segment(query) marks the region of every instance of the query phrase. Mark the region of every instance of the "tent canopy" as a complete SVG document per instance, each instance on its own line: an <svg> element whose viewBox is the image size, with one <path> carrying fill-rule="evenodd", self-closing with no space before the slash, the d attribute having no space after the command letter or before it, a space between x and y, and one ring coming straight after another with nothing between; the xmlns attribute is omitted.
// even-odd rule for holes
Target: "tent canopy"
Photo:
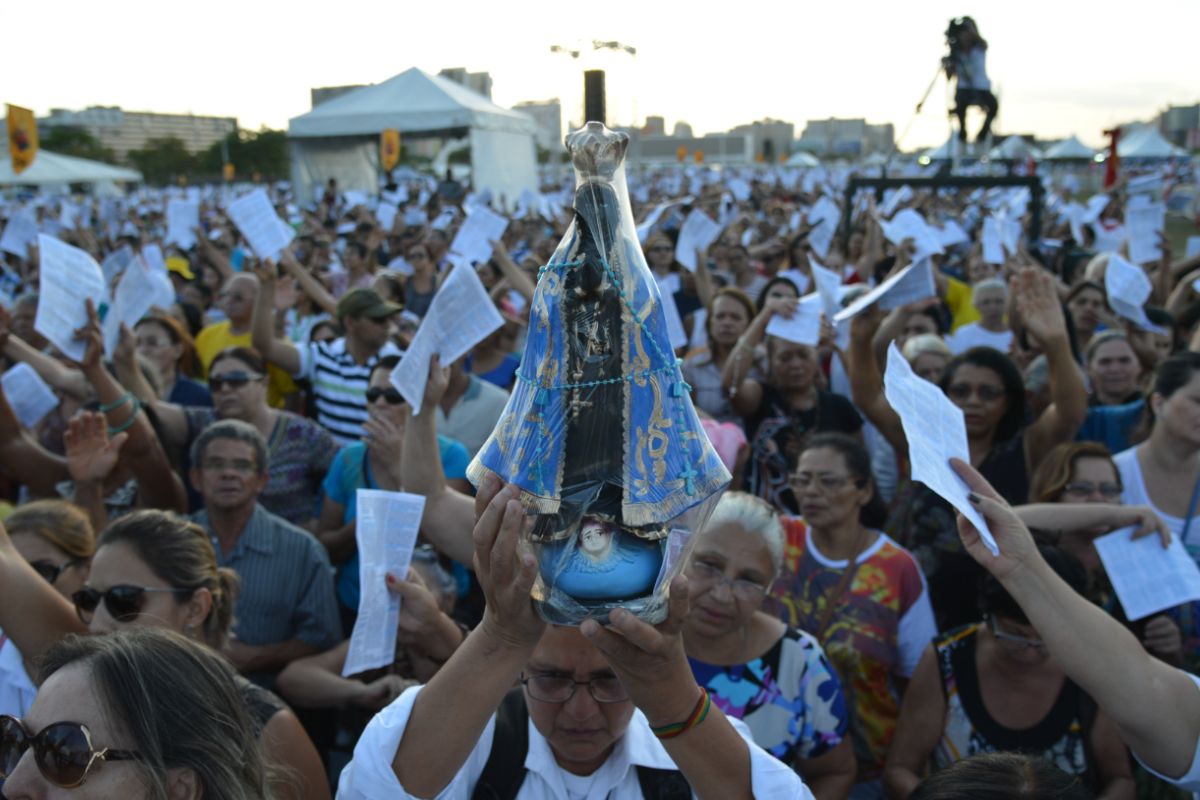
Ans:
<svg viewBox="0 0 1200 800"><path fill-rule="evenodd" d="M814 167L820 166L820 160L815 156L810 153L802 151L797 151L787 159L786 164L788 166Z"/></svg>
<svg viewBox="0 0 1200 800"><path fill-rule="evenodd" d="M989 155L990 159L1005 160L1021 160L1031 157L1039 157L1040 153L1019 135L1011 135L990 151Z"/></svg>
<svg viewBox="0 0 1200 800"><path fill-rule="evenodd" d="M0 159L0 185L48 186L74 184L97 184L119 182L141 182L144 178L139 171L39 149L33 163L19 175L14 173L9 159Z"/></svg>
<svg viewBox="0 0 1200 800"><path fill-rule="evenodd" d="M1091 159L1094 154L1093 150L1082 143L1075 135L1060 141L1051 146L1045 151L1044 159L1051 160Z"/></svg>
<svg viewBox="0 0 1200 800"><path fill-rule="evenodd" d="M351 91L288 121L293 185L299 197L312 196L313 189L336 177L341 188L375 192L379 185L378 135L385 129L396 129L403 133L459 137L466 130L472 150L472 185L475 190L491 189L495 197L505 196L512 202L524 189L538 190L534 136L537 124L525 113L502 108L483 96L446 78L430 75L414 67L384 82Z"/></svg>
<svg viewBox="0 0 1200 800"><path fill-rule="evenodd" d="M1164 138L1157 129L1148 125L1124 131L1122 136L1117 145L1118 156L1123 159L1163 159L1187 156L1187 151L1172 144Z"/></svg>
<svg viewBox="0 0 1200 800"><path fill-rule="evenodd" d="M288 134L290 138L378 135L383 129L395 129L403 133L441 131L458 128L468 128L534 134L536 123L526 114L500 107L481 95L446 78L429 75L414 67L379 84L363 87L324 103L305 114L289 120Z"/></svg>

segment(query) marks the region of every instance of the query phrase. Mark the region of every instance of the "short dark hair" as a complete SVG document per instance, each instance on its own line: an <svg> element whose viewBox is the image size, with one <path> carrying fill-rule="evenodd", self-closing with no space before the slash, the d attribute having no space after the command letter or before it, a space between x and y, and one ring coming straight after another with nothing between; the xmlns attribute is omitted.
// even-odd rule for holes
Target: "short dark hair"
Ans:
<svg viewBox="0 0 1200 800"><path fill-rule="evenodd" d="M994 576L985 572L979 580L979 609L986 616L1006 618L1021 624L1029 624L1027 616L1024 611ZM1081 563L1073 556L1057 547L1039 544L1038 551L1052 570L1078 594L1083 595L1087 588L1087 575Z"/></svg>
<svg viewBox="0 0 1200 800"><path fill-rule="evenodd" d="M1154 386L1154 392L1166 399L1170 397L1177 391L1190 382L1195 373L1200 370L1200 354L1192 351L1183 351L1172 355L1159 364Z"/></svg>
<svg viewBox="0 0 1200 800"><path fill-rule="evenodd" d="M261 356L254 349L243 346L227 347L219 352L213 359L208 368L209 372L222 360L233 358L242 362L258 374L266 375L266 366Z"/></svg>
<svg viewBox="0 0 1200 800"><path fill-rule="evenodd" d="M228 439L242 442L251 446L255 455L255 466L259 475L267 473L269 466L269 456L266 441L256 427L244 421L232 419L227 419L214 422L204 429L194 441L190 450L191 463L199 468L208 445L219 439Z"/></svg>
<svg viewBox="0 0 1200 800"><path fill-rule="evenodd" d="M205 800L248 800L270 796L269 772L247 705L238 688L231 666L213 650L170 631L136 626L101 636L68 636L48 650L40 665L40 684L64 668L76 666L85 669L104 710L120 730L128 734L133 749L141 755L133 763L143 776L149 798L164 800L169 797L169 770L182 769L193 773Z"/></svg>

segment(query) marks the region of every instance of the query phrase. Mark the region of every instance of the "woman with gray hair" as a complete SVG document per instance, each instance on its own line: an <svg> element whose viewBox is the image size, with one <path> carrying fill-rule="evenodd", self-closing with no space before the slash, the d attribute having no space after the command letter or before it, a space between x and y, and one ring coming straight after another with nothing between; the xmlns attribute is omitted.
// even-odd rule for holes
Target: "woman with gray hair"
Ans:
<svg viewBox="0 0 1200 800"><path fill-rule="evenodd" d="M809 634L794 628L760 609L768 589L783 565L784 532L777 512L764 500L743 492L726 492L698 536L685 571L688 578L690 611L684 626L683 639L694 677L726 715L740 719L749 727L756 743L797 770L817 798L845 798L855 780L856 767L848 733L849 714L840 684L819 643Z"/></svg>

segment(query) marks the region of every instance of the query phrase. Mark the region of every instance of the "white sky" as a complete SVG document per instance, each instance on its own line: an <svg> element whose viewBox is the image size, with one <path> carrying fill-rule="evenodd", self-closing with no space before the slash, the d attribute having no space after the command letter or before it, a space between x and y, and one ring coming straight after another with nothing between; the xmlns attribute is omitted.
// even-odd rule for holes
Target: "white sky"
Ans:
<svg viewBox="0 0 1200 800"><path fill-rule="evenodd" d="M690 122L698 135L770 116L795 123L798 136L808 119L865 116L870 122L893 122L899 136L944 53L943 32L950 17L971 13L989 44L988 71L1001 102L998 132L1034 132L1044 138L1076 134L1089 145L1101 145L1104 126L1153 115L1164 107L1200 102L1195 56L1200 10L1197 0L1145 0L1101 5L1070 0L1016 0L971 4L934 0L900 3L883 0L692 3L616 0L588 3L427 0L423 2L214 0L192 3L157 0L62 0L56 3L0 3L0 29L9 32L0 54L0 101L31 107L41 116L51 108L114 104L132 110L236 116L242 128L285 127L288 119L310 110L309 87L379 82L415 65L431 73L453 65L492 74L494 100L503 105L560 96L567 119L578 120L583 68L607 68L609 123L641 122L648 113ZM903 144L905 149L942 142L947 137L945 83L942 79ZM589 53L577 60L548 52L551 44L572 45L595 38L634 45L639 54Z"/></svg>

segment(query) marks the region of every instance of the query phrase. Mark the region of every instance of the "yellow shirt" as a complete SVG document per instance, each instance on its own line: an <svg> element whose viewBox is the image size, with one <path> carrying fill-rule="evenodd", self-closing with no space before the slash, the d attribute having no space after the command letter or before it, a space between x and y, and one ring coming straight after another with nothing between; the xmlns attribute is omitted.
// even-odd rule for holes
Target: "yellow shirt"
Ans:
<svg viewBox="0 0 1200 800"><path fill-rule="evenodd" d="M980 314L973 304L973 288L969 285L953 278L948 278L945 302L951 312L951 333L961 326L981 319Z"/></svg>
<svg viewBox="0 0 1200 800"><path fill-rule="evenodd" d="M240 335L231 334L229 321L223 321L208 326L201 330L195 340L195 346L201 367L201 378L207 380L208 371L212 362L219 353L230 347L241 347L252 348L252 335L249 331ZM298 391L298 386L287 372L274 365L268 365L268 402L271 407L283 408L285 397Z"/></svg>

